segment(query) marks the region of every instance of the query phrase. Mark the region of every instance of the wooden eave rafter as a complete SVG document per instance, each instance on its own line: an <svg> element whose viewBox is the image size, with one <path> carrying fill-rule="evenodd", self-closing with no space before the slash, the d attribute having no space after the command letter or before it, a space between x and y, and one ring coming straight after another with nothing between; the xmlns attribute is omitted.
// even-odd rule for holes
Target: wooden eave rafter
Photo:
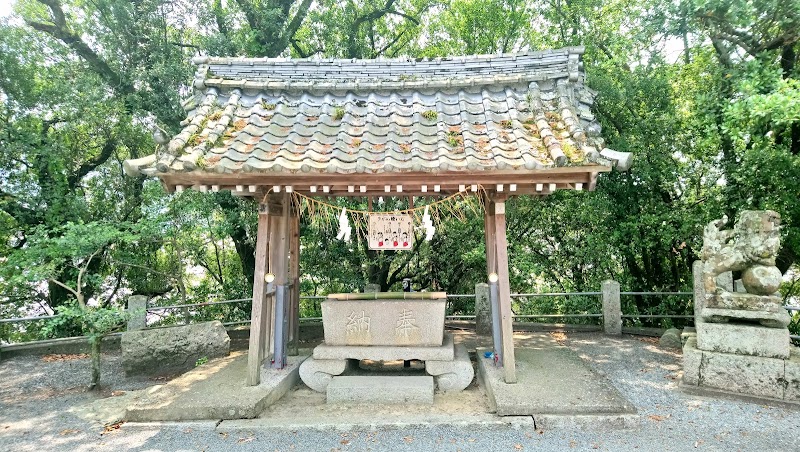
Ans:
<svg viewBox="0 0 800 452"><path fill-rule="evenodd" d="M509 195L546 195L561 189L594 190L598 173L611 171L608 166L563 167L544 170L518 171L415 173L340 174L336 173L302 174L268 173L239 175L198 172L175 173L161 176L162 181L169 192L191 189L202 191L229 191L238 196L260 196L268 192L279 192L288 190L310 196L433 196L448 195L459 192L475 192L479 190L491 193L505 193Z"/></svg>

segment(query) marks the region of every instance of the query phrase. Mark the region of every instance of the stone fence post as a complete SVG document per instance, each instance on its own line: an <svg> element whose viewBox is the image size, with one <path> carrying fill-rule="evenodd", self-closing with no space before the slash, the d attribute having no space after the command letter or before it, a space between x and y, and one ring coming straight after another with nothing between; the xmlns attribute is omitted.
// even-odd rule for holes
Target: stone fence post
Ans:
<svg viewBox="0 0 800 452"><path fill-rule="evenodd" d="M693 303L695 322L695 326L701 319L701 313L705 299L705 283L703 277L704 264L700 259L693 262L692 270L693 272Z"/></svg>
<svg viewBox="0 0 800 452"><path fill-rule="evenodd" d="M622 326L621 313L620 290L620 286L618 282L611 280L605 280L602 284L602 304L604 324L604 332L607 334L620 335Z"/></svg>
<svg viewBox="0 0 800 452"><path fill-rule="evenodd" d="M128 302L127 311L130 316L128 320L127 329L129 331L145 329L146 327L146 312L148 297L143 295L134 295L129 297L128 298Z"/></svg>
<svg viewBox="0 0 800 452"><path fill-rule="evenodd" d="M380 292L380 285L375 283L369 283L365 285L365 287L364 292L367 293Z"/></svg>
<svg viewBox="0 0 800 452"><path fill-rule="evenodd" d="M492 322L490 302L489 285L486 283L477 283L475 286L475 310L476 333L478 335L492 335Z"/></svg>

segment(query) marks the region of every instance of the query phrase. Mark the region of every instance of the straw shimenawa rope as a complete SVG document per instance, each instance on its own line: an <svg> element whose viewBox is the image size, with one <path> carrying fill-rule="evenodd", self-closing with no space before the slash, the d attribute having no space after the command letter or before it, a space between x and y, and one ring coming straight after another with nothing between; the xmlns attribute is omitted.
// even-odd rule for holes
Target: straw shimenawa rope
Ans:
<svg viewBox="0 0 800 452"><path fill-rule="evenodd" d="M377 214L402 214L413 215L415 223L421 223L423 213L427 207L430 216L436 224L441 223L443 216L454 217L462 221L466 220L465 210L469 210L478 215L483 208L483 196L471 196L471 192L459 192L427 204L417 206L410 208L379 212L356 209L336 205L296 192L292 192L292 201L295 205L299 213L308 215L316 225L325 229L334 227L343 209L347 213L354 225L357 232L361 234L368 232L369 216ZM484 193L484 188L479 185L479 193ZM266 202L270 189L261 202Z"/></svg>

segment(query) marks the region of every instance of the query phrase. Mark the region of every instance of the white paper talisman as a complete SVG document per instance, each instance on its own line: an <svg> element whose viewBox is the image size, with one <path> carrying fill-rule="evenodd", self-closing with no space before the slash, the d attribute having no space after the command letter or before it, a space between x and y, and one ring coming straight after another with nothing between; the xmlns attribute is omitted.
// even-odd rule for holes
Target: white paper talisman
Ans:
<svg viewBox="0 0 800 452"><path fill-rule="evenodd" d="M375 250L410 250L413 246L414 237L412 216L400 214L369 214L369 248Z"/></svg>

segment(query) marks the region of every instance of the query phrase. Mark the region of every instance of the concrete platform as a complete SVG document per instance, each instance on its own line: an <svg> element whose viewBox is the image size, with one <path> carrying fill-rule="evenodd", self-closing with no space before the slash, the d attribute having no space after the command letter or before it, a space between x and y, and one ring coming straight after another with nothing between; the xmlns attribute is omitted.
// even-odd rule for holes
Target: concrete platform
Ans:
<svg viewBox="0 0 800 452"><path fill-rule="evenodd" d="M516 360L518 383L506 384L503 380L502 368L495 367L492 360L483 356L486 349L478 349L478 371L480 380L487 393L490 409L501 415L532 415L535 423L551 426L582 425L600 422L609 423L609 427L625 427L636 412L634 407L611 385L607 378L596 373L576 354L566 347L555 345L550 347L516 348Z"/></svg>
<svg viewBox="0 0 800 452"><path fill-rule="evenodd" d="M464 391L433 395L433 405L410 404L400 406L396 405L328 404L326 393L317 392L299 384L278 402L268 407L255 419L222 421L217 427L219 433L242 434L249 432L285 432L289 434L300 430L341 431L386 429L429 428L438 426L470 428L490 428L501 426L524 429L532 431L535 427L531 416L499 416L489 412L485 394L475 381ZM389 369L365 371L364 375L400 375ZM417 366L414 373L404 369L402 375L424 376L424 369ZM402 370L402 361L398 365Z"/></svg>
<svg viewBox="0 0 800 452"><path fill-rule="evenodd" d="M286 369L277 370L262 366L261 384L257 386L249 386L245 385L247 358L246 352L234 352L230 356L214 360L190 371L164 385L154 386L144 395L127 406L125 413L125 420L138 422L155 421L176 421L218 419L247 419L256 417L267 407L282 397L299 382L298 367L307 356L289 356Z"/></svg>
<svg viewBox="0 0 800 452"><path fill-rule="evenodd" d="M327 385L327 404L363 404L402 405L411 404L432 405L434 400L434 386L433 377L429 376L337 376Z"/></svg>

